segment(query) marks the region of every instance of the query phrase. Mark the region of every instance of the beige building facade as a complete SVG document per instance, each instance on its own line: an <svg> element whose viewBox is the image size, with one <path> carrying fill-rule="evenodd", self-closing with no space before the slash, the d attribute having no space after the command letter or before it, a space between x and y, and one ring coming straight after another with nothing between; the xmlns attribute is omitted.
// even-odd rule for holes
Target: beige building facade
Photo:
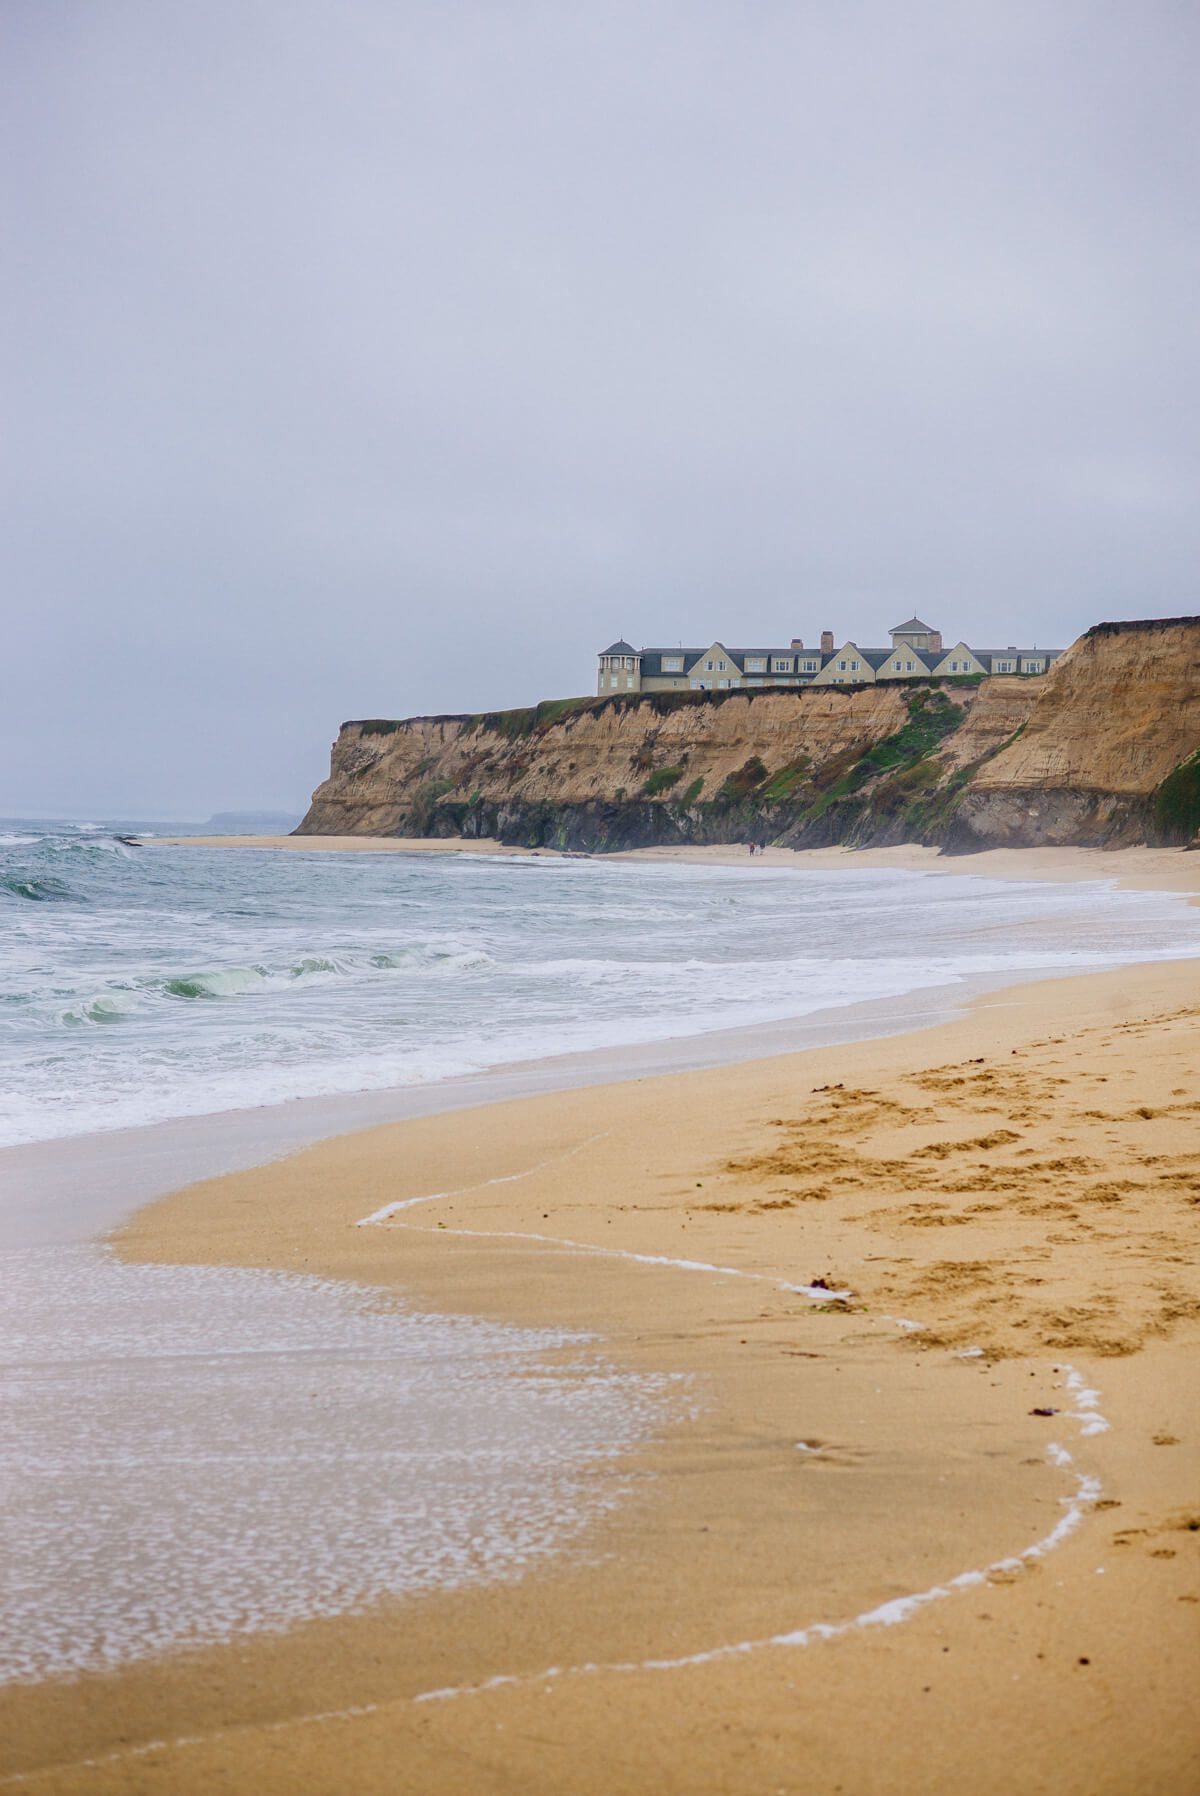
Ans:
<svg viewBox="0 0 1200 1796"><path fill-rule="evenodd" d="M822 632L818 647L806 647L802 639L793 638L786 647L753 649L731 648L718 640L706 648L636 649L622 638L599 655L597 691L601 697L630 692L723 690L814 685L861 685L893 680L978 676L994 674L1041 675L1063 651L1037 648L975 649L960 641L947 650L941 633L914 617L892 629L890 649L864 649L851 639L836 647L832 631Z"/></svg>

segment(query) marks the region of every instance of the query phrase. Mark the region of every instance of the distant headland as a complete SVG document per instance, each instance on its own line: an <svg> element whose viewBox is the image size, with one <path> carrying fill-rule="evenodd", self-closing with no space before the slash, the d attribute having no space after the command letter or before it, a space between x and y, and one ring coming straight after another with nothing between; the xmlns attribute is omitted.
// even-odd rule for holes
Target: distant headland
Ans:
<svg viewBox="0 0 1200 1796"><path fill-rule="evenodd" d="M666 651L637 651L618 641L600 658L602 683L620 660L618 689L485 714L345 722L332 750L330 776L317 790L296 834L494 839L510 845L599 851L648 846L747 842L792 847L923 843L956 853L989 847L1187 845L1200 831L1200 617L1097 624L1066 651L943 649L940 636L916 619L896 629L891 651L749 651L677 651L681 672L661 666ZM822 666L777 673L756 664L789 656Z"/></svg>

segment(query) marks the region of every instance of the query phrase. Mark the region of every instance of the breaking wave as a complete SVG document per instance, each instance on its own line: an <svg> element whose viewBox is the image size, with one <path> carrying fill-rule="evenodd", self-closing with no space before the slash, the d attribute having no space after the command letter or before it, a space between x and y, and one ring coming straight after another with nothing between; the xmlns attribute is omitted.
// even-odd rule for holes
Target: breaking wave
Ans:
<svg viewBox="0 0 1200 1796"><path fill-rule="evenodd" d="M306 956L288 966L274 969L267 965L222 967L165 979L158 988L170 998L207 1001L241 997L259 991L281 991L312 983L328 984L341 980L361 979L380 972L463 973L479 971L495 964L485 952L465 946L420 945L410 948L359 955Z"/></svg>
<svg viewBox="0 0 1200 1796"><path fill-rule="evenodd" d="M13 873L0 876L0 888L14 897L32 902L62 902L79 901L78 896L64 881L53 877Z"/></svg>
<svg viewBox="0 0 1200 1796"><path fill-rule="evenodd" d="M0 842L0 1143L42 1139L310 1096L418 1084L553 1055L666 1041L742 1025L776 1023L859 1002L954 986L969 978L1032 976L1200 952L1200 917L1177 897L1117 892L1099 882L1066 886L867 870L821 871L443 856L272 855L197 848L132 849L111 835L59 829Z"/></svg>

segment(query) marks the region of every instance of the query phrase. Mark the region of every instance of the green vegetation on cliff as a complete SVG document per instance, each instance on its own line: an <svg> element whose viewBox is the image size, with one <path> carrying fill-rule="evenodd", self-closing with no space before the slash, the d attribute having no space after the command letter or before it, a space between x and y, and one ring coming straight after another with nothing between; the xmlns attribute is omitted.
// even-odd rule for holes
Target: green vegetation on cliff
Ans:
<svg viewBox="0 0 1200 1796"><path fill-rule="evenodd" d="M585 696L484 714L365 720L344 726L334 747L329 778L318 791L299 833L466 835L593 850L661 843L774 842L792 846L922 841L967 850L990 843L1188 842L1200 828L1200 620L1165 619L1098 627L1079 640L1044 679L921 680L862 686Z"/></svg>
<svg viewBox="0 0 1200 1796"><path fill-rule="evenodd" d="M649 798L654 797L674 786L683 776L685 769L680 765L662 767L651 773L642 788L639 796Z"/></svg>
<svg viewBox="0 0 1200 1796"><path fill-rule="evenodd" d="M1156 834L1163 843L1176 845L1188 842L1200 834L1200 750L1197 750L1179 765L1158 787L1153 798L1153 817Z"/></svg>

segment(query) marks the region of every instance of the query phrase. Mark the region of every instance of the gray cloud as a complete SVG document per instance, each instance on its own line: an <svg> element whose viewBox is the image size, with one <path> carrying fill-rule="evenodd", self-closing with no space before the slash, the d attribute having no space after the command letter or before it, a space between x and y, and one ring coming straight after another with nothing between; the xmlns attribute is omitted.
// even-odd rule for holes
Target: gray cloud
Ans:
<svg viewBox="0 0 1200 1796"><path fill-rule="evenodd" d="M8 0L1 94L6 142L6 701L0 721L0 810L123 807L176 814L235 804L303 802L342 716L488 707L591 688L594 651L619 631L640 641L811 636L825 624L872 641L912 609L973 640L1065 643L1095 619L1197 610L1197 443L1195 9L1166 0L881 4L404 5L398 0L210 0L201 7Z"/></svg>

